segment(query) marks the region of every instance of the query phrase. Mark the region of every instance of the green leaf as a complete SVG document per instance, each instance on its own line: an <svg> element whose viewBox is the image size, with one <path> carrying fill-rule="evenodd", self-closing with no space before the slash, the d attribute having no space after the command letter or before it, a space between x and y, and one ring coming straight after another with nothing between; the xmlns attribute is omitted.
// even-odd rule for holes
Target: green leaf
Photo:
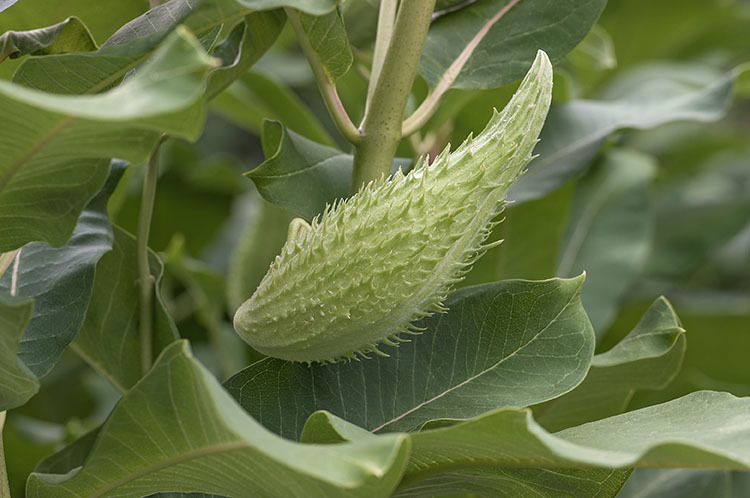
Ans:
<svg viewBox="0 0 750 498"><path fill-rule="evenodd" d="M205 112L200 100L206 72L213 64L189 33L179 29L160 49L153 59L125 84L115 90L96 96L62 96L47 94L0 80L0 102L5 118L0 125L0 252L14 249L34 240L43 240L54 246L61 246L69 237L80 211L100 188L106 177L106 167L110 161L95 158L119 157L137 164L146 159L162 132L195 140L201 131Z"/></svg>
<svg viewBox="0 0 750 498"><path fill-rule="evenodd" d="M101 496L108 493L137 497L160 491L196 492L215 493L228 496L388 497L399 480L408 456L408 443L402 435L387 436L376 440L332 446L302 445L284 440L271 434L246 414L226 393L210 373L191 357L187 343L180 341L165 349L152 369L117 405L100 431L96 443L79 472L63 475L35 473L30 476L26 491L28 497Z"/></svg>
<svg viewBox="0 0 750 498"><path fill-rule="evenodd" d="M651 469L644 468L636 470L618 496L620 498L703 498L709 496L728 498L743 498L750 494L750 473L734 471L697 469Z"/></svg>
<svg viewBox="0 0 750 498"><path fill-rule="evenodd" d="M626 413L551 434L536 423L528 410L513 408L500 409L466 421L433 421L420 432L412 435L412 455L401 486L406 487L434 474L477 465L558 467L598 467L625 468L637 466L694 466L736 469L750 469L750 428L745 414L750 407L750 398L738 398L730 394L701 391L666 403Z"/></svg>
<svg viewBox="0 0 750 498"><path fill-rule="evenodd" d="M94 268L98 261L112 246L112 231L106 209L107 200L117 185L126 165L114 160L107 184L83 211L68 243L60 248L51 248L47 243L37 242L28 244L21 249L17 285L17 295L34 300L34 313L18 345L18 361L38 378L47 374L56 363L65 348L73 339L83 322L92 293L94 276ZM11 286L11 275L7 272L0 281L0 289L7 291Z"/></svg>
<svg viewBox="0 0 750 498"><path fill-rule="evenodd" d="M7 31L0 38L0 61L8 57L16 58L26 55L42 55L59 53L92 51L98 48L88 29L78 17L70 17L59 23L48 27L25 31Z"/></svg>
<svg viewBox="0 0 750 498"><path fill-rule="evenodd" d="M353 62L353 56L346 31L340 11L337 9L323 16L315 16L307 14L300 15L300 21L314 52L318 58L318 62L322 67L329 82L333 84L342 76L347 73Z"/></svg>
<svg viewBox="0 0 750 498"><path fill-rule="evenodd" d="M574 390L535 409L535 415L538 422L551 432L614 415L624 412L635 391L639 389L662 389L674 379L681 367L686 349L685 332L669 302L663 296L654 302L631 332L619 343L607 352L595 355L586 379Z"/></svg>
<svg viewBox="0 0 750 498"><path fill-rule="evenodd" d="M449 75L458 59L468 57L452 85L453 88L474 89L492 88L510 83L522 77L529 70L529 63L539 49L545 50L553 63L559 60L581 41L595 22L606 4L606 0L560 0L553 2L545 0L491 0L473 3L462 9L441 16L433 22L429 30L421 60L419 71L431 87Z"/></svg>
<svg viewBox="0 0 750 498"><path fill-rule="evenodd" d="M470 417L501 406L525 406L559 396L575 387L585 376L593 350L593 332L579 300L583 277L569 280L554 279L540 282L508 281L462 289L449 296L446 304L450 310L447 315L435 315L416 323L427 330L398 347L383 347L391 358L378 358L357 362L310 366L274 359L266 359L251 365L224 383L246 410L271 430L289 438L296 438L307 416L317 410L324 409L366 429L376 431L414 430L435 417Z"/></svg>
<svg viewBox="0 0 750 498"><path fill-rule="evenodd" d="M10 297L4 293L0 293L0 411L4 411L24 404L39 390L39 383L36 377L17 357L18 346L22 336L32 316L33 304L31 300Z"/></svg>
<svg viewBox="0 0 750 498"><path fill-rule="evenodd" d="M609 34L604 28L597 24L593 26L591 30L574 50L569 53L565 61L577 68L585 68L597 70L614 69L617 65L617 61L613 42Z"/></svg>
<svg viewBox="0 0 750 498"><path fill-rule="evenodd" d="M735 71L722 74L705 66L689 66L677 64L653 64L642 66L620 78L602 92L599 100L575 100L563 105L552 105L535 152L541 156L530 164L527 173L511 186L508 198L520 202L538 198L558 188L589 164L609 135L617 130L625 128L648 129L670 122L686 120L705 122L715 121L724 116L730 103Z"/></svg>
<svg viewBox="0 0 750 498"><path fill-rule="evenodd" d="M112 250L103 256L96 265L96 273L93 284L94 289L84 322L70 347L122 392L133 386L141 377L141 343L139 333L139 291L136 284L138 276L135 238L115 225ZM156 355L177 338L177 331L165 308L158 291L154 311L154 351ZM150 272L156 279L156 289L160 284L164 268L154 253L149 253Z"/></svg>
<svg viewBox="0 0 750 498"><path fill-rule="evenodd" d="M233 316L239 306L251 296L267 271L272 261L279 253L287 238L288 226L293 217L289 212L265 201L257 193L252 192L240 200L239 210L244 221L239 238L232 251L227 272L226 291L229 313Z"/></svg>
<svg viewBox="0 0 750 498"><path fill-rule="evenodd" d="M645 263L648 253L651 235L650 202L650 186L656 171L655 161L649 156L636 152L622 149L609 152L576 186L571 211L560 252L557 275L565 278L586 271L589 277L581 298L597 334L602 334L614 317L621 297Z"/></svg>
<svg viewBox="0 0 750 498"><path fill-rule="evenodd" d="M264 121L262 138L263 149L267 159L261 165L244 174L254 182L258 190L267 201L281 206L310 220L323 211L326 205L337 199L348 197L353 165L353 156L309 140L286 128L280 123L272 121ZM406 169L407 160L396 158L393 163L392 172L399 168Z"/></svg>
<svg viewBox="0 0 750 498"><path fill-rule="evenodd" d="M257 135L261 135L265 119L277 120L289 129L317 143L333 147L334 141L315 115L297 95L269 74L251 71L243 75L225 91L212 100L211 108L233 123Z"/></svg>

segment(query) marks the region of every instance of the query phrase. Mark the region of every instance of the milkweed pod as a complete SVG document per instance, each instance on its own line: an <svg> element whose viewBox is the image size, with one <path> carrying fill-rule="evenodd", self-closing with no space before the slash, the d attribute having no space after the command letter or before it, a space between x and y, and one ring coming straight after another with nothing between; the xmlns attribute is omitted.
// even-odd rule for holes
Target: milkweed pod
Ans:
<svg viewBox="0 0 750 498"><path fill-rule="evenodd" d="M414 332L411 322L443 309L442 300L475 260L489 247L485 243L497 216L504 207L507 190L528 163L549 108L552 88L552 67L545 53L540 51L518 90L501 113L496 111L487 126L476 138L470 137L451 154L448 146L432 163L423 159L405 176L400 172L364 186L351 198L337 202L312 222L310 229L296 227L255 292L236 312L233 325L242 338L258 351L267 355L299 362L324 362L382 353L378 344L396 344L404 339L398 334Z"/></svg>

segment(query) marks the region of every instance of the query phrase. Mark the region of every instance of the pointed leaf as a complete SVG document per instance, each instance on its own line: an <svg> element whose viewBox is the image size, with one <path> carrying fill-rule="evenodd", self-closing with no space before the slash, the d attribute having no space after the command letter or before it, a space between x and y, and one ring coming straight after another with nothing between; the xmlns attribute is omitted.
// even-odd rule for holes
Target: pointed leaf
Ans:
<svg viewBox="0 0 750 498"><path fill-rule="evenodd" d="M265 359L238 373L224 384L248 412L273 431L290 438L297 438L306 418L316 410L324 409L371 431L413 431L432 418L473 416L501 406L524 406L559 396L575 387L585 375L593 352L593 332L579 300L583 277L569 280L554 279L540 282L508 281L462 289L449 296L446 304L450 310L447 315L435 315L416 323L427 330L398 347L383 347L391 358L377 358L356 362L309 366L275 359Z"/></svg>
<svg viewBox="0 0 750 498"><path fill-rule="evenodd" d="M34 312L18 346L18 360L37 377L45 375L55 364L65 348L72 340L83 322L93 290L94 270L96 263L112 246L112 231L106 208L108 199L123 174L126 164L113 160L112 170L107 183L82 213L68 243L60 248L51 248L47 243L37 242L28 244L21 249L17 286L17 295L34 300ZM11 286L11 276L7 271L0 281L0 289L7 291Z"/></svg>
<svg viewBox="0 0 750 498"><path fill-rule="evenodd" d="M98 48L90 33L84 23L76 17L70 17L65 20L52 26L26 31L8 31L0 36L0 61L8 57L15 58L25 55L41 55L72 52L81 52L92 51Z"/></svg>
<svg viewBox="0 0 750 498"><path fill-rule="evenodd" d="M353 56L346 31L340 11L337 9L322 16L315 16L307 14L300 14L300 22L311 46L318 59L318 63L322 66L329 82L333 84L342 76L347 73L353 62Z"/></svg>
<svg viewBox="0 0 750 498"><path fill-rule="evenodd" d="M547 52L552 62L558 61L581 41L595 22L606 4L606 0L560 0L553 2L545 0L490 0L472 3L466 7L442 15L432 23L426 41L419 68L420 73L432 87L456 70L457 61L466 60L458 67L459 73L452 84L454 88L472 89L493 88L518 80L527 72L537 50L541 49Z"/></svg>
<svg viewBox="0 0 750 498"><path fill-rule="evenodd" d="M647 129L671 122L685 120L711 122L724 116L730 101L736 70L721 75L707 66L665 65L647 65L634 70L618 80L602 93L599 100L575 100L565 104L552 106L534 152L541 156L531 163L527 173L511 186L509 198L519 202L539 198L558 188L589 164L609 135L617 130L626 128Z"/></svg>
<svg viewBox="0 0 750 498"><path fill-rule="evenodd" d="M348 198L353 166L353 156L336 149L322 145L305 138L286 128L280 123L266 120L263 127L263 149L267 159L261 165L244 174L252 180L263 197L270 202L277 204L309 220L324 210L326 204L340 198ZM393 161L392 172L399 168L406 169L408 160L397 158Z"/></svg>
<svg viewBox="0 0 750 498"><path fill-rule="evenodd" d="M633 330L619 343L607 352L595 355L586 379L574 390L535 409L536 420L548 430L554 431L622 413L637 389L662 389L677 375L682 364L686 347L685 332L669 302L663 297L656 300L647 311Z"/></svg>
<svg viewBox="0 0 750 498"><path fill-rule="evenodd" d="M402 435L384 437L377 440L338 445L302 445L284 440L270 433L242 411L211 375L191 355L186 342L180 341L165 349L152 369L117 405L100 431L96 443L79 472L62 475L34 473L30 476L26 491L28 497L90 497L114 493L119 496L138 497L161 491L202 492L231 496L388 497L399 480L408 456L408 443Z"/></svg>
<svg viewBox="0 0 750 498"><path fill-rule="evenodd" d="M102 185L109 162L93 158L120 157L137 164L146 159L162 132L194 140L201 131L205 112L200 101L205 75L212 63L189 33L179 29L161 48L153 59L125 85L102 95L73 97L46 94L0 80L0 102L5 118L0 124L0 238L0 252L17 248L32 240L42 240L59 247L68 239L80 211Z"/></svg>
<svg viewBox="0 0 750 498"><path fill-rule="evenodd" d="M560 252L557 275L561 277L569 277L585 271L589 274L587 285L582 294L582 300L595 330L601 335L615 316L620 299L644 264L648 255L651 231L650 206L650 186L656 171L655 161L649 156L636 152L622 149L610 151L576 186L570 215Z"/></svg>
<svg viewBox="0 0 750 498"><path fill-rule="evenodd" d="M96 266L96 274L93 284L94 291L83 323L71 347L119 390L123 392L134 385L141 377L141 344L139 332L139 290L137 284L138 276L135 238L115 225L112 250L102 257ZM156 301L154 307L153 351L157 354L177 338L176 329L166 310L159 292L163 267L155 253L149 252L150 271L156 280Z"/></svg>

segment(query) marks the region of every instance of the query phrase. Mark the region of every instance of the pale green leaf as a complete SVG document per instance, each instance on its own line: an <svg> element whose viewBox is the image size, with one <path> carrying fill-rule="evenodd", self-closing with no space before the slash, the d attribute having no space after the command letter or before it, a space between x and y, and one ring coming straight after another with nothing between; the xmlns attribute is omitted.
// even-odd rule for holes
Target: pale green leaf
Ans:
<svg viewBox="0 0 750 498"><path fill-rule="evenodd" d="M633 330L619 343L607 352L595 355L585 380L573 391L535 408L536 420L549 431L554 431L618 414L624 412L635 391L639 389L662 389L676 376L682 364L686 348L685 332L669 302L663 297L656 300L646 312Z"/></svg>
<svg viewBox="0 0 750 498"><path fill-rule="evenodd" d="M79 472L62 475L34 473L28 480L26 497L88 497L108 495L139 497L161 491L217 493L228 496L312 497L387 497L397 484L408 456L408 443L402 435L387 436L377 440L338 445L302 445L284 440L270 433L242 411L208 371L193 359L186 342L177 342L164 350L152 369L117 405L100 431L91 452Z"/></svg>
<svg viewBox="0 0 750 498"><path fill-rule="evenodd" d="M642 468L636 469L618 496L620 498L703 498L707 497L736 498L744 498L750 495L750 472L744 472L721 470L693 469L654 469Z"/></svg>
<svg viewBox="0 0 750 498"><path fill-rule="evenodd" d="M144 161L163 132L195 140L201 131L205 113L201 100L205 74L214 65L190 34L180 29L160 49L151 61L126 84L104 94L92 96L63 96L48 94L0 80L0 104L5 118L0 124L0 238L0 253L19 247L32 240L42 240L59 247L68 239L80 211L104 183L109 157L119 157L136 164Z"/></svg>
<svg viewBox="0 0 750 498"><path fill-rule="evenodd" d="M25 31L7 31L0 36L0 61L8 57L15 58L25 55L43 55L70 52L79 52L92 51L98 48L90 33L81 20L76 17L70 17L57 24L43 28Z"/></svg>
<svg viewBox="0 0 750 498"><path fill-rule="evenodd" d="M17 358L18 345L32 315L33 301L8 296L4 292L0 294L0 412L22 405L38 391L40 385L35 375L23 364Z"/></svg>
<svg viewBox="0 0 750 498"><path fill-rule="evenodd" d="M300 21L315 54L319 58L318 63L322 66L326 76L330 83L334 83L349 70L353 61L353 57L346 30L344 26L340 11L337 9L323 16L315 16L307 14L300 15Z"/></svg>
<svg viewBox="0 0 750 498"><path fill-rule="evenodd" d="M621 297L645 263L650 243L652 224L650 214L650 186L656 171L655 161L650 156L624 149L615 149L607 153L602 160L576 185L570 215L560 251L557 276L567 277L579 274L583 271L588 273L587 285L582 294L582 300L597 334L602 334L615 315Z"/></svg>
<svg viewBox="0 0 750 498"><path fill-rule="evenodd" d="M554 279L540 282L510 281L461 289L449 296L446 305L450 310L447 315L435 315L416 323L426 331L397 347L383 347L389 358L378 357L356 362L309 366L275 359L266 359L249 366L224 384L248 412L273 431L290 438L297 438L306 418L314 411L324 409L366 429L376 431L416 430L425 422L437 417L471 417L501 406L526 406L556 397L574 388L585 376L593 351L593 332L579 300L583 277L568 280Z"/></svg>

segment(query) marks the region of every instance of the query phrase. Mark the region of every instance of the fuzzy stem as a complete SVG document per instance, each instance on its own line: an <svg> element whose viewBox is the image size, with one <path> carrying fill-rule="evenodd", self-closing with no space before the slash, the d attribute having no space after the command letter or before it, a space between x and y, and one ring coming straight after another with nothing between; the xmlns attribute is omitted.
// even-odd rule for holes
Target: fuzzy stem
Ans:
<svg viewBox="0 0 750 498"><path fill-rule="evenodd" d="M9 482L7 472L7 467L5 463L4 447L3 442L2 434L5 423L6 415L6 411L1 411L0 414L0 498L11 498Z"/></svg>
<svg viewBox="0 0 750 498"><path fill-rule="evenodd" d="M148 373L153 361L153 303L155 279L150 271L148 252L148 244L157 184L159 165L159 153L161 145L166 137L163 136L156 145L148 161L142 193L142 197L137 230L136 243L138 275L140 320L139 325L141 348L141 358L142 374Z"/></svg>
<svg viewBox="0 0 750 498"><path fill-rule="evenodd" d="M350 143L357 144L360 140L360 132L351 120L336 90L335 86L329 79L302 25L299 14L296 10L286 7L285 11L297 37L299 43L309 63L321 95L328 111L337 129Z"/></svg>
<svg viewBox="0 0 750 498"><path fill-rule="evenodd" d="M365 114L367 114L370 104L383 64L392 36L396 15L398 0L381 0L378 19L376 38L372 61L370 78L368 88L366 108Z"/></svg>
<svg viewBox="0 0 750 498"><path fill-rule="evenodd" d="M482 27L444 73L433 90L413 113L404 121L402 129L402 136L406 137L412 134L421 128L429 119L437 109L440 101L445 92L449 89L476 48L489 31L493 25L503 17L520 0L512 0L505 6Z"/></svg>
<svg viewBox="0 0 750 498"><path fill-rule="evenodd" d="M417 72L419 62L434 8L435 0L408 0L400 3L390 43L370 102L369 112L365 116L361 130L362 138L355 152L353 179L351 191L356 192L360 186L389 172L396 148L401 138L401 130L404 110Z"/></svg>

